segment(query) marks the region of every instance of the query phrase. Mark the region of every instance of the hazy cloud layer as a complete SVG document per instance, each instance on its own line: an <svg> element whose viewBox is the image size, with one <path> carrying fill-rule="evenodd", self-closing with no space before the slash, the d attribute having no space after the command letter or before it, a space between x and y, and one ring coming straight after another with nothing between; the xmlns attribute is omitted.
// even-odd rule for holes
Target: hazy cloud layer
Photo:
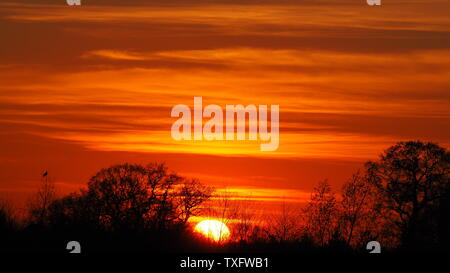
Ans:
<svg viewBox="0 0 450 273"><path fill-rule="evenodd" d="M68 185L77 185L88 177L98 167L123 160L167 160L183 172L189 173L182 160L189 160L201 166L195 173L214 184L227 184L227 178L241 175L244 180L238 183L259 187L273 187L273 179L281 179L277 185L288 188L309 189L320 177L311 172L323 163L330 169L328 176L341 182L355 167L354 161L360 162L374 157L393 142L408 139L420 139L438 142L448 147L450 134L450 31L450 7L447 1L391 1L378 8L368 7L361 1L194 1L85 1L81 7L69 7L60 1L14 1L0 3L0 25L2 36L0 47L0 118L2 145L0 159L4 164L0 182L5 187L25 188L41 168L49 168ZM193 96L203 96L205 104L279 104L281 109L281 139L279 151L272 153L260 153L256 143L229 142L174 142L170 136L170 107L180 103L192 105ZM231 171L220 175L213 173L209 156L215 156L220 164L228 164ZM62 166L62 157L65 164L79 164L80 176ZM13 176L25 164L36 165L27 169L28 175ZM297 172L299 161L308 166ZM273 166L273 173L263 173L269 166ZM239 169L236 157L247 169ZM88 167L80 167L90 157ZM250 179L256 175L265 179ZM326 165L332 159L335 165Z"/></svg>

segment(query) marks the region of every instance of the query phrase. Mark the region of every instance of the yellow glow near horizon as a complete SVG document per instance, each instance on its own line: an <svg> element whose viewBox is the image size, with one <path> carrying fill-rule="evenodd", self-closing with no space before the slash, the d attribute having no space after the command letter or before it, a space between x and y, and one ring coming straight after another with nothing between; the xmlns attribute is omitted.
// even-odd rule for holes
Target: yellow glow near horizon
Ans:
<svg viewBox="0 0 450 273"><path fill-rule="evenodd" d="M216 220L203 220L196 225L194 230L209 239L216 242L226 241L230 236L230 232L228 228L223 222Z"/></svg>

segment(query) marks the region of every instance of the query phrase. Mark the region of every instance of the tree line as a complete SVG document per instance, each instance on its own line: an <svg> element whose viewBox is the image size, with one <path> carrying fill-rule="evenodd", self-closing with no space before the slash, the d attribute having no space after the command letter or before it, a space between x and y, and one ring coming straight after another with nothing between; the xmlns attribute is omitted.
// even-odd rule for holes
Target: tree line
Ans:
<svg viewBox="0 0 450 273"><path fill-rule="evenodd" d="M133 164L122 164L102 169L87 182L87 189L56 199L54 187L48 177L44 179L41 187L29 204L27 217L19 222L8 204L0 203L0 237L3 241L2 250L29 248L30 240L37 250L44 244L48 244L49 251L70 237L85 238L91 243L91 249L104 250L116 246L145 250L194 251L205 245L203 241L197 239L188 223L191 217L207 214L218 218L231 227L233 237L224 249L236 251L245 250L306 249L328 249L352 251L360 251L370 241L375 240L391 250L445 250L449 245L450 181L450 152L436 144L418 141L398 142L382 153L377 160L368 162L347 181L338 193L334 192L327 180L319 182L305 207L299 211L290 209L288 204L283 204L275 216L268 218L259 217L245 204L234 201L227 196L218 197L211 188L194 179L184 178L172 172L163 164L151 164L144 166ZM214 210L209 206L214 203Z"/></svg>

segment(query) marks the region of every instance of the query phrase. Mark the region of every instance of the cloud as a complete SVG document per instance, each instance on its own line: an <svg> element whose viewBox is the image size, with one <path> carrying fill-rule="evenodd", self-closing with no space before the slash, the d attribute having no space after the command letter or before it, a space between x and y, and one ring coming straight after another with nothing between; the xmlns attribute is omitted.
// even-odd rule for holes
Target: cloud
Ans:
<svg viewBox="0 0 450 273"><path fill-rule="evenodd" d="M399 139L420 138L446 143L450 133L446 130L449 118L447 106L450 100L446 91L450 76L448 50L423 50L399 54L383 53L338 52L317 50L268 49L237 47L212 49L145 51L112 49L100 49L79 54L78 59L92 59L99 68L79 71L24 71L8 68L8 82L2 88L2 121L28 127L28 131L37 135L76 142L90 149L109 151L128 151L233 155L303 157L367 157L386 145ZM204 104L267 104L279 104L281 108L281 143L279 151L273 154L260 154L256 143L229 143L207 142L203 143L175 142L170 137L170 127L174 120L169 114L172 106L182 103L192 105L193 96L204 96ZM111 65L110 61L121 62L119 66Z"/></svg>
<svg viewBox="0 0 450 273"><path fill-rule="evenodd" d="M96 51L91 51L82 56L83 57L87 58L92 57L98 57L117 60L130 60L134 61L138 60L138 61L143 60L147 60L151 59L147 57L140 54L131 52L114 50L94 50Z"/></svg>
<svg viewBox="0 0 450 273"><path fill-rule="evenodd" d="M237 172L245 178L234 182L257 188L264 185L268 188L279 182L289 188L304 188L327 176L343 180L356 166L347 167L344 175L340 164L349 161L361 161L375 157L386 147L399 140L420 138L448 145L450 66L449 6L447 1L393 1L378 9L367 7L363 2L323 1L181 1L131 1L115 0L88 2L77 8L69 8L64 3L52 4L50 0L1 2L0 21L5 38L0 45L0 120L2 144L0 159L8 164L3 167L2 181L30 181L48 162L64 180L85 181L96 169L125 160L170 160L184 172L194 169L209 181L232 184ZM169 115L171 107L180 103L191 105L193 96L203 96L205 104L279 104L281 109L281 146L276 154L259 153L259 144L243 142L210 142L200 143L172 141L169 129L173 120ZM257 175L264 177L283 177L282 181L250 178ZM320 160L310 165L306 160ZM76 167L87 161L87 167ZM20 175L16 178L12 170Z"/></svg>

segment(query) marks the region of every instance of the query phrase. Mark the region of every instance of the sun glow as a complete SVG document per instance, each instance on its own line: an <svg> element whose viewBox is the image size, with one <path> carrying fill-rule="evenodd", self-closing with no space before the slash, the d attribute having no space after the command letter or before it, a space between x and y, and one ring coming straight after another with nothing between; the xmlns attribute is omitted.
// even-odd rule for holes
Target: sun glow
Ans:
<svg viewBox="0 0 450 273"><path fill-rule="evenodd" d="M227 240L230 236L230 232L228 228L223 222L216 220L203 220L196 225L194 230L209 239L216 242L222 242Z"/></svg>

